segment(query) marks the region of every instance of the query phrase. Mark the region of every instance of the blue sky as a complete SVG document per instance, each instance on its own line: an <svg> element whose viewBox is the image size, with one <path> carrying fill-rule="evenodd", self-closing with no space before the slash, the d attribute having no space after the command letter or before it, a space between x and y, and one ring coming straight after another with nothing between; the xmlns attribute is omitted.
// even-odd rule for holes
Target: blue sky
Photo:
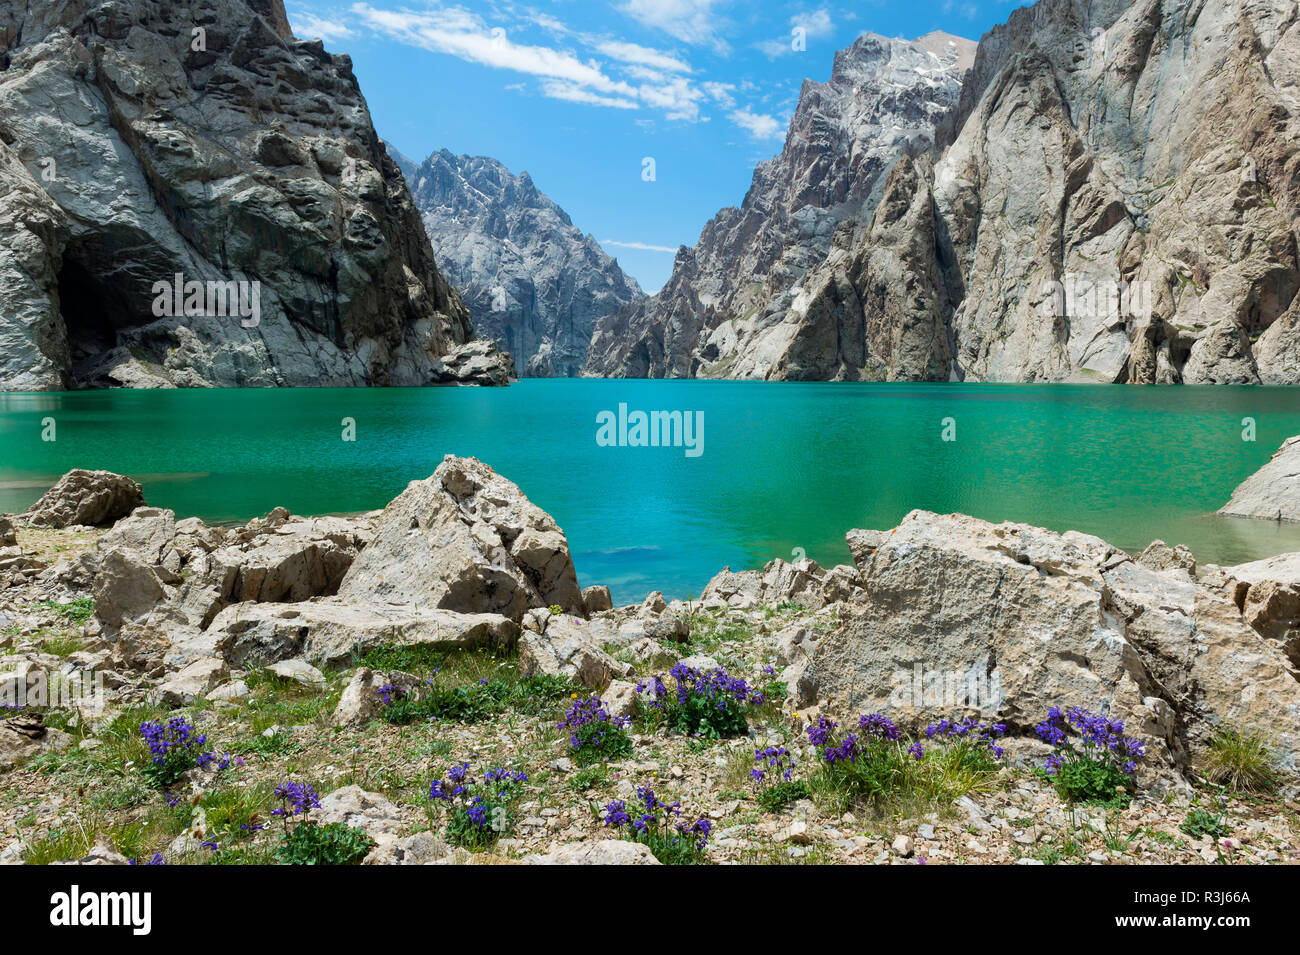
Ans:
<svg viewBox="0 0 1300 955"><path fill-rule="evenodd" d="M938 29L976 40L1015 6L1003 0L828 3L755 3L742 0L558 0L525 4L502 0L450 3L415 0L285 0L296 36L323 39L329 51L349 53L379 134L417 162L437 149L496 158L516 173L524 170L650 292L667 280L677 246L694 244L704 224L720 207L741 203L756 163L779 152L803 79L826 80L835 53L864 31L910 38ZM646 179L647 159L653 159L654 180Z"/></svg>

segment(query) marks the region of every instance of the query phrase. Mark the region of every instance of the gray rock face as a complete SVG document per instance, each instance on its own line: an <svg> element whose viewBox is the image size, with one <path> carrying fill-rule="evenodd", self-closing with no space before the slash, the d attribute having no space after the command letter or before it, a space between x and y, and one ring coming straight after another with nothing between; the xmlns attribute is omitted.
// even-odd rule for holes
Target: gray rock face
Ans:
<svg viewBox="0 0 1300 955"><path fill-rule="evenodd" d="M695 248L679 250L672 277L660 293L601 321L593 338L586 373L606 377L710 377L793 378L814 373L776 368L798 325L786 317L806 304L805 276L829 253L838 225L853 216L868 217L880 198L886 173L901 153L928 148L936 121L957 103L963 73L972 63L974 43L939 32L909 42L866 34L837 55L827 83L805 81L782 154L758 166L742 207L724 209L706 225Z"/></svg>
<svg viewBox="0 0 1300 955"><path fill-rule="evenodd" d="M914 511L858 563L863 599L850 605L843 624L815 642L793 691L803 704L820 698L839 712L883 712L915 724L962 712L1000 718L1016 731L1031 729L1052 706L1081 706L1125 721L1130 731L1144 736L1159 765L1183 767L1222 722L1247 727L1268 737L1281 764L1293 768L1300 759L1300 683L1279 641L1265 637L1243 616L1235 584L1221 578L1194 581L1183 564L1162 570L1143 565L1097 538L1073 532L1059 534L1017 523L991 524L964 516Z"/></svg>
<svg viewBox="0 0 1300 955"><path fill-rule="evenodd" d="M538 377L571 377L580 374L597 320L645 296L639 287L598 244L592 236L581 232L562 208L537 189L526 171L515 176L500 163L487 157L455 156L444 148L418 165L393 153L407 179L440 266L471 311L476 332L514 355L524 375Z"/></svg>
<svg viewBox="0 0 1300 955"><path fill-rule="evenodd" d="M130 478L107 471L92 471L75 469L67 473L22 516L22 520L33 525L60 527L76 525L99 525L112 522L127 515L145 503L141 486Z"/></svg>
<svg viewBox="0 0 1300 955"><path fill-rule="evenodd" d="M550 516L530 502L518 487L476 459L448 456L429 479L413 482L384 511L378 520L375 537L352 564L339 589L340 600L359 603L385 602L438 608L470 613L499 613L518 621L529 608L555 605L580 615L585 611L565 535Z"/></svg>
<svg viewBox="0 0 1300 955"><path fill-rule="evenodd" d="M1294 436L1285 440L1267 463L1235 489L1229 502L1216 513L1220 515L1292 522L1300 522L1300 436Z"/></svg>
<svg viewBox="0 0 1300 955"><path fill-rule="evenodd" d="M378 140L348 58L291 36L281 0L245 0L188 6L141 0L104 4L51 0L0 8L0 389L47 390L78 386L418 385L434 382L437 359L472 337L468 310L437 269L405 182ZM191 297L190 282L202 283L202 294Z"/></svg>
<svg viewBox="0 0 1300 955"><path fill-rule="evenodd" d="M1300 23L1293 8L1238 0L1206 0L1193 15L1158 0L1043 0L1016 12L982 39L956 106L939 120L930 152L908 151L890 173L881 202L840 223L826 256L817 258L782 312L736 320L734 313L717 318L712 269L683 254L675 307L655 315L622 314L590 370L611 375L900 380L1055 381L1159 383L1300 383L1300 174Z"/></svg>

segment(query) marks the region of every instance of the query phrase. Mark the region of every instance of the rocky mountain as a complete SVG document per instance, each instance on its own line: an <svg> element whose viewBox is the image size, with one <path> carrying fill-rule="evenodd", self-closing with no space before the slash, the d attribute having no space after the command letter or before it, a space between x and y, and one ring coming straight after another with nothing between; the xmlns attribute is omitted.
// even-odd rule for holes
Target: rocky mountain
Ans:
<svg viewBox="0 0 1300 955"><path fill-rule="evenodd" d="M664 341L678 358L668 367L635 354L595 368L609 374L685 374L821 379L1216 383L1300 383L1300 253L1296 250L1300 219L1300 16L1293 4L1275 7L1246 0L1205 0L1190 7L1151 0L1044 0L1017 12L983 38L956 107L938 123L933 151L906 150L884 181L883 199L868 213L845 221L784 312L726 323L711 317L707 295L682 305L675 320L657 320L636 333L642 355ZM707 329L682 345L677 330L691 321Z"/></svg>
<svg viewBox="0 0 1300 955"><path fill-rule="evenodd" d="M524 374L532 376L577 376L586 362L588 345L598 320L645 296L641 289L598 244L593 237L580 231L562 208L538 189L526 171L516 176L493 158L454 155L444 148L418 165L390 149L407 179L440 266L470 309L476 330L515 356Z"/></svg>
<svg viewBox="0 0 1300 955"><path fill-rule="evenodd" d="M958 103L962 76L973 61L975 43L943 33L933 33L910 42L866 34L836 55L830 79L823 84L805 80L782 154L758 166L742 206L722 209L705 227L695 248L679 250L671 278L659 294L631 305L597 325L586 373L614 377L791 377L777 367L794 326L785 321L792 308L800 308L806 296L802 284L809 270L826 258L838 226L851 216L868 215L880 199L886 173L901 154L928 150L936 122Z"/></svg>
<svg viewBox="0 0 1300 955"><path fill-rule="evenodd" d="M403 178L377 138L349 59L292 36L281 0L209 0L183 5L141 0L106 3L60 0L32 3L0 2L0 390L42 390L97 385L210 386L420 384L457 379L440 361L472 338L469 312L438 269Z"/></svg>

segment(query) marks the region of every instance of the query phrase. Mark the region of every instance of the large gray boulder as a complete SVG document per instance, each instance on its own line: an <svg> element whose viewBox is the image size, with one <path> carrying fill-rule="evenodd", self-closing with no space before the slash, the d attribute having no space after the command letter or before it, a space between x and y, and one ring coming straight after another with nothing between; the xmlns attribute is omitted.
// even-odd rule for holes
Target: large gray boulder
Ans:
<svg viewBox="0 0 1300 955"><path fill-rule="evenodd" d="M1253 518L1282 522L1300 522L1300 434L1286 439L1266 464L1240 484L1234 491L1228 503L1216 513L1225 516Z"/></svg>
<svg viewBox="0 0 1300 955"><path fill-rule="evenodd" d="M22 520L32 525L56 527L60 528L75 525L104 525L123 517L145 504L141 486L130 478L107 471L75 469L68 472L23 515Z"/></svg>
<svg viewBox="0 0 1300 955"><path fill-rule="evenodd" d="M550 516L530 502L518 487L475 458L447 457L430 478L412 483L381 513L374 538L349 568L337 595L342 601L361 604L390 603L445 609L468 613L499 613L517 621L531 607L556 605L581 616L583 600L565 536Z"/></svg>
<svg viewBox="0 0 1300 955"><path fill-rule="evenodd" d="M499 614L466 614L447 610L376 603L372 605L348 603L335 599L288 603L238 602L219 613L206 631L217 651L237 666L260 665L300 655L318 666L338 665L357 653L364 653L380 645L399 646L420 645L445 649L473 649L487 646L512 647L519 636L518 624Z"/></svg>
<svg viewBox="0 0 1300 955"><path fill-rule="evenodd" d="M793 692L803 706L817 700L835 711L881 711L913 724L970 712L1001 719L1017 731L1029 730L1053 706L1079 706L1118 718L1147 739L1160 764L1182 766L1221 723L1245 726L1267 735L1284 766L1295 767L1300 759L1300 683L1278 646L1250 628L1229 589L1198 583L1181 567L1163 571L1143 566L1099 539L1072 532L1060 534L1020 524L993 525L970 517L914 511L859 564L865 594L841 626L814 643Z"/></svg>

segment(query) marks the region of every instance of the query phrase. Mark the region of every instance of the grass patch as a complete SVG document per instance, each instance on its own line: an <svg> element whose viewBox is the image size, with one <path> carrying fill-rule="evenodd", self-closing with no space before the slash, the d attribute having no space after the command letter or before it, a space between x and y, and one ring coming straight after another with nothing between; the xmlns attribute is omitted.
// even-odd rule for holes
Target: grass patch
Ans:
<svg viewBox="0 0 1300 955"><path fill-rule="evenodd" d="M1221 726L1214 732L1203 767L1206 778L1211 784L1223 786L1234 792L1269 794L1277 792L1281 776L1276 769L1273 755L1263 738L1256 733L1243 731L1229 726Z"/></svg>

